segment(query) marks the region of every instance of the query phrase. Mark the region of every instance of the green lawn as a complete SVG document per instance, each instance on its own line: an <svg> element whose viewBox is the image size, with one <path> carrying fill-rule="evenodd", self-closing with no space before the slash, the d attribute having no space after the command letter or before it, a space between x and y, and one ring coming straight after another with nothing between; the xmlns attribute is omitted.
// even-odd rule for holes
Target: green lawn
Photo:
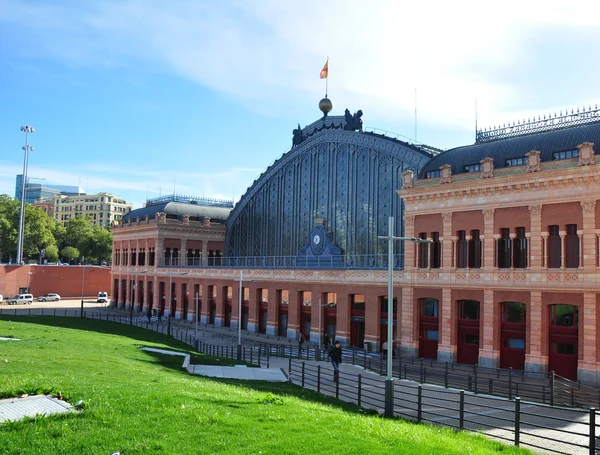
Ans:
<svg viewBox="0 0 600 455"><path fill-rule="evenodd" d="M0 337L11 336L23 340L0 342L0 397L40 391L60 391L71 403L84 399L85 411L75 414L0 424L0 454L97 455L121 451L122 455L143 454L338 454L482 454L501 452L511 454L529 452L488 440L483 437L368 415L357 408L287 384L220 381L191 376L181 369L181 357L153 355L139 350L142 345L188 351L187 347L163 335L111 322L70 318L1 316L0 321ZM210 364L220 363L213 358L207 358ZM198 356L195 363L201 362L204 356Z"/></svg>

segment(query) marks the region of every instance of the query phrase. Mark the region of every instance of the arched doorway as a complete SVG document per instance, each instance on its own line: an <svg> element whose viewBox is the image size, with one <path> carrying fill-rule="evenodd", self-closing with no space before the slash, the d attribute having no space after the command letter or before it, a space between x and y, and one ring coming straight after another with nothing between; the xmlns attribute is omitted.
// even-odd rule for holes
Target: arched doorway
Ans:
<svg viewBox="0 0 600 455"><path fill-rule="evenodd" d="M573 305L559 304L549 305L549 319L550 323L549 328L549 371L553 371L558 375L573 380L577 380L578 344L578 326L579 322L578 307Z"/></svg>
<svg viewBox="0 0 600 455"><path fill-rule="evenodd" d="M438 299L428 298L420 299L419 345L419 357L437 360L438 343L439 339L439 318L438 313L439 303Z"/></svg>
<svg viewBox="0 0 600 455"><path fill-rule="evenodd" d="M460 300L458 303L458 315L457 322L458 334L457 357L457 362L467 364L477 364L478 362L480 339L480 302L473 300Z"/></svg>
<svg viewBox="0 0 600 455"><path fill-rule="evenodd" d="M501 302L501 308L502 314L501 329L500 368L511 368L520 370L524 370L525 359L526 321L526 304L518 302Z"/></svg>

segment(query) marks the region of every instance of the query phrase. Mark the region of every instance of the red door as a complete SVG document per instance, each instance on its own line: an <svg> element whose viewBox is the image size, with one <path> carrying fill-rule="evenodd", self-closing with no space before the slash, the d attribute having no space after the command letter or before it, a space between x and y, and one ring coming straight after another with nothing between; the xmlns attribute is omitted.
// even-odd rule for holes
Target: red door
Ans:
<svg viewBox="0 0 600 455"><path fill-rule="evenodd" d="M549 371L553 371L558 375L571 380L577 380L578 346L578 307L571 305L566 305L558 304L550 306L549 349Z"/></svg>
<svg viewBox="0 0 600 455"><path fill-rule="evenodd" d="M224 324L225 322L225 327L230 327L231 325L232 308L232 304L230 299L228 299L225 304L225 319Z"/></svg>
<svg viewBox="0 0 600 455"><path fill-rule="evenodd" d="M279 323L278 332L279 336L286 337L287 337L287 333L288 309L288 305L284 304L280 304L279 309Z"/></svg>
<svg viewBox="0 0 600 455"><path fill-rule="evenodd" d="M438 307L439 303L437 299L420 299L420 306L419 340L419 356L422 358L437 359L437 355L439 335Z"/></svg>
<svg viewBox="0 0 600 455"><path fill-rule="evenodd" d="M266 303L261 302L259 308L259 333L266 333L267 320L268 316L268 304Z"/></svg>
<svg viewBox="0 0 600 455"><path fill-rule="evenodd" d="M364 315L361 320L361 318L353 316L351 322L351 329L350 340L351 346L358 347L362 349L364 346L365 324L364 319Z"/></svg>
<svg viewBox="0 0 600 455"><path fill-rule="evenodd" d="M479 310L480 302L471 300L463 300L458 302L459 306L458 318L457 322L458 326L457 362L467 364L477 364L478 360L480 339L479 318Z"/></svg>
<svg viewBox="0 0 600 455"><path fill-rule="evenodd" d="M524 370L525 360L526 322L526 309L525 304L518 302L502 302L502 309L501 336L500 359L500 368L511 368L520 370Z"/></svg>

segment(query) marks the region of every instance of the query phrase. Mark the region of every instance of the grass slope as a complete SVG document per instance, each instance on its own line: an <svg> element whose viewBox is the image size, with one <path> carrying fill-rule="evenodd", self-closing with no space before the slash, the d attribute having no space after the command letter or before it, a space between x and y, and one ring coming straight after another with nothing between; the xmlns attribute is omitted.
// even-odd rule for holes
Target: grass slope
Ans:
<svg viewBox="0 0 600 455"><path fill-rule="evenodd" d="M287 384L220 381L191 376L180 369L181 358L149 354L139 350L142 345L188 351L187 347L162 335L136 328L104 321L43 317L11 317L0 317L0 335L21 338L19 342L0 342L0 398L39 391L60 391L71 403L85 399L85 412L0 424L0 454L94 454L110 454L119 449L123 455L144 454L322 454L484 454L500 452L512 454L529 452L497 443L478 436L433 427L390 420L360 412L357 408ZM208 363L220 363L213 359L207 358Z"/></svg>

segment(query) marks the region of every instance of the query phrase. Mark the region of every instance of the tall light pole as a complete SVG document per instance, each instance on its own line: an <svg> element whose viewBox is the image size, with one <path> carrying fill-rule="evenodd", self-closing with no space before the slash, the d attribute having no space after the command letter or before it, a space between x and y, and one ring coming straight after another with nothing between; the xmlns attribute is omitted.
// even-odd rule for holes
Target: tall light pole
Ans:
<svg viewBox="0 0 600 455"><path fill-rule="evenodd" d="M23 260L23 245L24 241L23 237L24 233L24 217L26 193L28 158L28 152L36 150L28 144L28 134L35 132L35 128L31 126L21 126L21 131L26 133L26 137L25 146L21 147L24 151L24 162L22 179L21 198L20 216L19 223L17 254L17 264L22 266Z"/></svg>
<svg viewBox="0 0 600 455"><path fill-rule="evenodd" d="M407 241L415 243L432 243L432 240L415 238L416 237L400 237L394 236L394 217L389 217L388 224L388 236L378 236L379 239L388 240L388 300L387 343L388 347L387 352L387 372L385 386L385 408L384 412L386 417L393 417L394 391L393 387L392 366L392 356L390 353L393 347L393 267L394 245L394 240Z"/></svg>
<svg viewBox="0 0 600 455"><path fill-rule="evenodd" d="M240 271L238 301L238 332L237 355L237 360L240 361L242 352L241 332L242 320L242 311L243 279L243 271ZM252 280L246 280L246 282L252 282Z"/></svg>

